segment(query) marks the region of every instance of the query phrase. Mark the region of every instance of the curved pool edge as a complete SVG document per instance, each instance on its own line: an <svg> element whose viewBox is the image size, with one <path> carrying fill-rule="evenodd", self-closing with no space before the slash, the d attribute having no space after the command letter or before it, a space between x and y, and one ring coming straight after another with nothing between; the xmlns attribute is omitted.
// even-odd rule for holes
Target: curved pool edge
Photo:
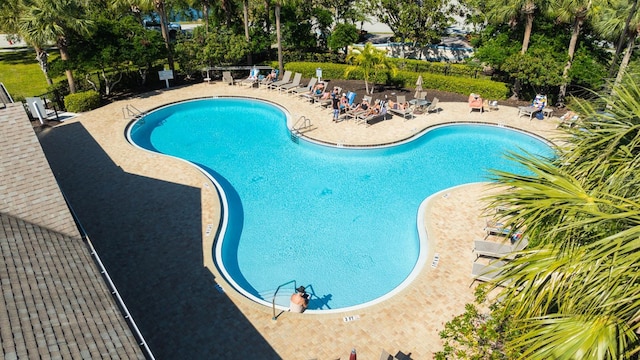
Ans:
<svg viewBox="0 0 640 360"><path fill-rule="evenodd" d="M223 285L228 285L237 293L254 303L271 308L273 303L261 299L249 293L236 283L224 267L215 260L221 258L221 249L228 222L228 206L227 197L221 185L203 169L196 164L180 158L145 149L135 144L130 137L131 126L139 119L133 119L125 129L127 141L136 148L152 153L177 159L193 166L209 179L217 191L222 208L218 230L212 236L212 242L210 237L203 238L203 245L210 243L213 248L208 251L204 251L204 263L213 264L220 274ZM475 183L466 183L442 190L428 197L422 201L417 211L416 225L418 231L420 247L418 258L412 271L400 284L384 295L373 300L353 306L336 309L314 310L307 310L304 314L325 315L358 311L384 302L392 298L401 292L423 272L428 257L433 251L427 232L424 216L430 202L433 198L453 189L470 185ZM419 138L433 130L444 127L460 125L474 125L499 127L527 134L553 147L553 142L537 134L518 128L491 123L462 121L432 124L407 138L389 143L367 146L352 146L325 142L305 136L298 136L303 140L329 147L355 149L359 148L366 149L391 147L401 145ZM281 110L286 115L286 125L291 136L293 118L288 109L281 105L265 99L246 96L207 96L168 103L145 112L145 115L156 110L179 103L192 101L222 98L237 98L253 100L267 103ZM276 305L276 310L287 311L288 307Z"/></svg>

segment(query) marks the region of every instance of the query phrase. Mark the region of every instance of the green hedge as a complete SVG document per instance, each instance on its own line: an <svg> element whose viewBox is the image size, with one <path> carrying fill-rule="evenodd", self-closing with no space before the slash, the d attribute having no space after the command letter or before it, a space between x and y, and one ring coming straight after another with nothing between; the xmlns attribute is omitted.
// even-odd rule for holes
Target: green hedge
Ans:
<svg viewBox="0 0 640 360"><path fill-rule="evenodd" d="M64 100L65 108L70 112L83 112L91 110L100 107L100 94L93 90L88 90L90 91L76 93L67 95Z"/></svg>
<svg viewBox="0 0 640 360"><path fill-rule="evenodd" d="M485 98L500 100L508 98L509 93L509 89L506 84L486 79L476 79L468 77L452 76L448 76L426 72L417 72L404 70L400 70L394 76L389 72L383 72L376 74L373 79L376 83L408 88L414 88L418 78L421 74L423 78L423 88L457 93L465 95L472 93L479 93ZM364 79L362 71L358 69L349 72L348 76L344 76L349 65L342 64L303 62L290 62L285 65L285 69L294 72L300 72L304 78L314 77L316 68L322 68L322 77L329 79L362 80Z"/></svg>

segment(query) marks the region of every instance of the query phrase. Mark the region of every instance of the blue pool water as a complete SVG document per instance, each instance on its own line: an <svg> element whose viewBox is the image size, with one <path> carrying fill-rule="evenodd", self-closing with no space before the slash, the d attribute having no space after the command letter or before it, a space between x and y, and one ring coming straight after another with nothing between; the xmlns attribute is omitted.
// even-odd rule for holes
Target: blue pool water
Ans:
<svg viewBox="0 0 640 360"><path fill-rule="evenodd" d="M218 98L185 102L158 109L133 125L130 131L131 141L143 148L187 160L209 172L222 188L228 201L228 224L216 263L244 293L258 301L271 302L274 290L280 285L294 280L313 292L309 310L343 309L376 300L398 287L416 268L420 249L415 216L421 203L429 195L453 186L487 180L488 169L522 172L504 157L506 153L521 149L530 153L551 156L551 149L540 140L516 131L485 125L454 125L437 128L410 142L396 146L374 149L333 148L302 141L292 142L286 124L286 114L278 107L262 101L227 98ZM289 283L285 293L287 298L292 287ZM289 305L284 297L277 302Z"/></svg>

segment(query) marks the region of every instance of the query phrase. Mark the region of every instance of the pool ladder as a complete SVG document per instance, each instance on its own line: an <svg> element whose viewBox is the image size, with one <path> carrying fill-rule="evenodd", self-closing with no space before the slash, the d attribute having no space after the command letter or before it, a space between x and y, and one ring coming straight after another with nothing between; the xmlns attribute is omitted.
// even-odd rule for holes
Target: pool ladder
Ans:
<svg viewBox="0 0 640 360"><path fill-rule="evenodd" d="M311 121L310 119L303 115L297 121L292 128L291 133L291 140L295 143L299 143L299 138L301 134L301 130L307 129L311 127L312 126Z"/></svg>

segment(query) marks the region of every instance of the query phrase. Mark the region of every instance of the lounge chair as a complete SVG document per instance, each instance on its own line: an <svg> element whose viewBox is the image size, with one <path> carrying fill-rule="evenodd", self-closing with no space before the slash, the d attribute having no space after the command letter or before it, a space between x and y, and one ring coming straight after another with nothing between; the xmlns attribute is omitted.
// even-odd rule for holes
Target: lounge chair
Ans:
<svg viewBox="0 0 640 360"><path fill-rule="evenodd" d="M528 238L523 238L512 244L504 244L490 241L480 240L475 240L473 252L476 254L476 259L482 256L494 258L512 259L515 258L517 252L523 250L528 244Z"/></svg>
<svg viewBox="0 0 640 360"><path fill-rule="evenodd" d="M547 96L538 94L535 98L530 106L522 106L518 108L519 112L518 113L518 117L523 115L528 116L530 120L539 112L543 111L543 110L546 105L547 101Z"/></svg>
<svg viewBox="0 0 640 360"><path fill-rule="evenodd" d="M471 93L468 99L468 104L471 112L474 110L478 110L482 113L484 111L483 106L483 100L481 96L479 94Z"/></svg>
<svg viewBox="0 0 640 360"><path fill-rule="evenodd" d="M268 85L276 81L278 74L279 70L275 69L271 71L276 74L275 75L274 77L270 76L271 74L268 75L261 79L258 83L258 88L268 87Z"/></svg>
<svg viewBox="0 0 640 360"><path fill-rule="evenodd" d="M330 95L328 99L322 99L319 101L318 102L318 106L323 107L328 107L332 105L332 100ZM335 87L336 90L337 88L337 92L339 95L342 91L342 88L340 87Z"/></svg>
<svg viewBox="0 0 640 360"><path fill-rule="evenodd" d="M292 81L288 83L280 85L277 88L279 92L284 91L288 91L288 90L296 88L300 86L300 82L302 77L302 73L295 73L294 77Z"/></svg>
<svg viewBox="0 0 640 360"><path fill-rule="evenodd" d="M376 105L380 107L380 111L377 113L366 115L368 114L363 114L356 117L356 123L362 123L368 126L372 124L370 123L375 120L386 120L387 110L386 102L382 101L377 101Z"/></svg>
<svg viewBox="0 0 640 360"><path fill-rule="evenodd" d="M260 70L256 68L252 68L249 75L246 79L240 80L235 82L235 85L243 85L252 86L256 83L258 82L259 71Z"/></svg>
<svg viewBox="0 0 640 360"><path fill-rule="evenodd" d="M292 89L288 91L287 92L301 96L309 97L312 95L311 92L317 83L317 79L316 77L312 77L306 86L301 86L297 88Z"/></svg>
<svg viewBox="0 0 640 360"><path fill-rule="evenodd" d="M234 80L232 76L230 71L223 71L223 73L222 80L229 85L233 85L234 84Z"/></svg>
<svg viewBox="0 0 640 360"><path fill-rule="evenodd" d="M485 264L474 262L472 269L472 274L471 274L475 281L491 281L500 275L500 269L505 263L501 261L497 261L489 264Z"/></svg>
<svg viewBox="0 0 640 360"><path fill-rule="evenodd" d="M436 97L434 97L431 103L426 109L426 113L428 114L435 111L438 115L440 110L439 106L439 99Z"/></svg>
<svg viewBox="0 0 640 360"><path fill-rule="evenodd" d="M388 111L401 116L406 120L413 116L414 108L413 106L408 106L405 108L389 108ZM407 104L405 95L398 95L396 100L397 100L395 105L400 106L402 104L406 105Z"/></svg>
<svg viewBox="0 0 640 360"><path fill-rule="evenodd" d="M269 89L276 89L281 85L288 84L291 80L292 72L290 71L285 71L283 78L281 80L272 82L267 85L268 90Z"/></svg>
<svg viewBox="0 0 640 360"><path fill-rule="evenodd" d="M344 118L357 120L359 115L360 116L364 114L368 111L368 107L367 109L364 109L358 105L347 110L342 116ZM372 97L367 95L363 97L361 104L366 101L369 107L373 105L372 101Z"/></svg>
<svg viewBox="0 0 640 360"><path fill-rule="evenodd" d="M497 110L499 109L498 104L499 103L495 100L486 100L485 98L483 105L484 112L485 111L490 111Z"/></svg>

